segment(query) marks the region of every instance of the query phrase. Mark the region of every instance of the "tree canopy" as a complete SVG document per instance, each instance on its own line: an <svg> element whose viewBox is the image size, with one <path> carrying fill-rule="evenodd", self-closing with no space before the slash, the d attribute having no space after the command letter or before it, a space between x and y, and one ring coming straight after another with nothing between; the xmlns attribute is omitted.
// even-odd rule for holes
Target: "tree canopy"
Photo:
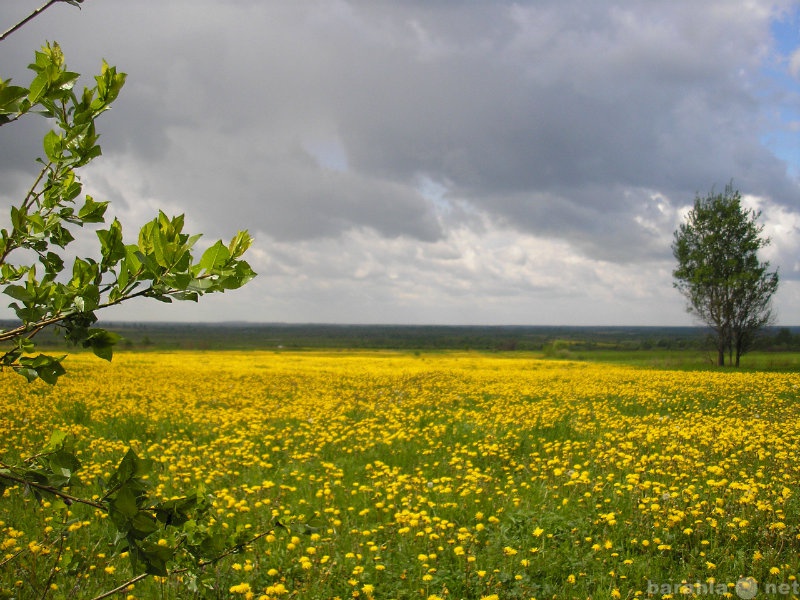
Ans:
<svg viewBox="0 0 800 600"><path fill-rule="evenodd" d="M713 330L718 354L718 365L724 365L726 351L731 364L739 365L740 356L748 350L757 332L772 321L774 316L770 300L778 287L779 277L777 271L769 271L769 262L761 262L757 253L771 242L762 235L763 225L759 224L760 212L743 206L740 192L729 183L723 193L711 193L704 197L696 197L694 205L674 235L672 247L677 266L673 273L674 285L687 301L687 310Z"/></svg>

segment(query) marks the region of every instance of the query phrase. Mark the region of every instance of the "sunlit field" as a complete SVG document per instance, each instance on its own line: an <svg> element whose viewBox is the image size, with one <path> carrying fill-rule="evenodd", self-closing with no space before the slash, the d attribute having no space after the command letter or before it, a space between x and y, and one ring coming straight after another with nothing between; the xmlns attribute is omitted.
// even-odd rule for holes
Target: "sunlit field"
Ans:
<svg viewBox="0 0 800 600"><path fill-rule="evenodd" d="M140 581L116 598L276 598L447 599L684 597L680 593L749 598L754 577L761 592L800 596L800 403L800 373L658 370L606 364L544 360L518 354L438 353L383 353L153 352L118 354L111 365L83 353L67 358L68 373L57 386L29 384L13 373L0 373L4 393L0 413L0 460L7 463L34 453L56 428L70 432L81 452L83 486L70 493L91 498L96 478L108 477L128 447L155 462L153 484L163 499L190 492L201 484L213 494L218 528L270 533L240 553L225 557L195 577L185 573ZM39 507L32 497L10 488L0 502L0 597L39 598L47 584L50 598L92 598L131 579L130 562L99 543L91 507L74 505L67 525L53 506ZM66 548L55 552L56 540L67 529Z"/></svg>

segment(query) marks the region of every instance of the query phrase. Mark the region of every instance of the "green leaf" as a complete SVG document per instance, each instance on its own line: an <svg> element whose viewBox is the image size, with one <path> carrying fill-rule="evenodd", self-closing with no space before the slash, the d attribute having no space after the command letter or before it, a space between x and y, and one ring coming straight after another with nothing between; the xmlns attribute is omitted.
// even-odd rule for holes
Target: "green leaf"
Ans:
<svg viewBox="0 0 800 600"><path fill-rule="evenodd" d="M198 502L198 495L187 497L165 501L159 504L154 507L157 519L164 524L179 527L190 520L189 512L197 506Z"/></svg>
<svg viewBox="0 0 800 600"><path fill-rule="evenodd" d="M53 243L62 248L66 247L68 244L74 240L74 238L70 232L65 228L59 225L57 225L52 228L50 235L50 238Z"/></svg>
<svg viewBox="0 0 800 600"><path fill-rule="evenodd" d="M159 278L163 272L163 270L154 259L153 254L147 255L136 251L135 256L139 263L139 269L143 271L137 275L137 279L152 279L154 280Z"/></svg>
<svg viewBox="0 0 800 600"><path fill-rule="evenodd" d="M84 206L79 210L78 215L81 220L86 223L100 223L104 222L104 215L109 203L107 202L95 202L92 197L87 195Z"/></svg>
<svg viewBox="0 0 800 600"><path fill-rule="evenodd" d="M37 103L47 91L49 83L46 73L40 72L34 79L31 84L28 95L29 101L33 104Z"/></svg>
<svg viewBox="0 0 800 600"><path fill-rule="evenodd" d="M96 322L97 319L93 312L79 312L70 315L62 321L61 325L65 331L64 337L68 341L74 344L81 342L89 336L89 326Z"/></svg>
<svg viewBox="0 0 800 600"><path fill-rule="evenodd" d="M147 256L153 252L153 229L158 225L152 221L145 224L140 230L138 238L138 249L142 255Z"/></svg>
<svg viewBox="0 0 800 600"><path fill-rule="evenodd" d="M98 308L100 300L100 291L97 285L89 284L80 289L80 296L75 298L75 305L81 313L90 313L94 311Z"/></svg>
<svg viewBox="0 0 800 600"><path fill-rule="evenodd" d="M60 256L53 252L47 252L46 255L40 256L39 260L45 268L46 272L56 274L61 272L64 267L64 263Z"/></svg>
<svg viewBox="0 0 800 600"><path fill-rule="evenodd" d="M225 263L230 259L230 252L220 239L204 252L199 264L201 268L208 272L211 272L225 265Z"/></svg>
<svg viewBox="0 0 800 600"><path fill-rule="evenodd" d="M171 293L171 297L177 300L182 301L188 301L199 302L199 296L197 292L185 291Z"/></svg>
<svg viewBox="0 0 800 600"><path fill-rule="evenodd" d="M65 476L69 477L80 468L81 463L73 453L61 448L53 453L48 459L49 465L53 471Z"/></svg>
<svg viewBox="0 0 800 600"><path fill-rule="evenodd" d="M193 279L187 288L189 290L196 291L202 293L206 292L214 286L214 282L209 278L202 279Z"/></svg>
<svg viewBox="0 0 800 600"><path fill-rule="evenodd" d="M137 539L144 539L159 529L158 522L154 516L139 509L130 521L130 528L127 534Z"/></svg>
<svg viewBox="0 0 800 600"><path fill-rule="evenodd" d="M245 230L238 232L231 241L228 247L231 257L238 258L244 254L251 245L253 241L248 232Z"/></svg>
<svg viewBox="0 0 800 600"><path fill-rule="evenodd" d="M27 215L24 209L22 210L14 206L12 206L10 211L10 215L13 228L21 232L25 232L25 224L27 220Z"/></svg>
<svg viewBox="0 0 800 600"><path fill-rule="evenodd" d="M16 343L19 351L19 357L24 353L28 353L29 354L33 352L35 348L35 344L31 338L27 337L23 337L18 339Z"/></svg>
<svg viewBox="0 0 800 600"><path fill-rule="evenodd" d="M18 318L25 323L32 323L37 321L44 317L46 313L45 309L33 306L29 307L20 307L17 303L12 303L8 306L13 309Z"/></svg>
<svg viewBox="0 0 800 600"><path fill-rule="evenodd" d="M48 479L49 485L56 488L60 488L74 484L73 475L80 467L80 462L74 454L62 448L42 458L41 461L52 473Z"/></svg>
<svg viewBox="0 0 800 600"><path fill-rule="evenodd" d="M19 112L19 101L29 93L29 90L23 87L17 86L6 85L7 82L3 82L0 86L0 114L13 114Z"/></svg>
<svg viewBox="0 0 800 600"><path fill-rule="evenodd" d="M192 277L190 274L183 272L178 272L163 279L164 283L177 290L186 290L192 282Z"/></svg>
<svg viewBox="0 0 800 600"><path fill-rule="evenodd" d="M122 338L118 334L101 329L90 329L88 337L84 341L82 346L91 348L95 355L108 361L112 361L113 347Z"/></svg>
<svg viewBox="0 0 800 600"><path fill-rule="evenodd" d="M29 384L38 378L38 374L37 371L31 368L17 366L13 368L15 372L25 377Z"/></svg>
<svg viewBox="0 0 800 600"><path fill-rule="evenodd" d="M202 236L202 234L197 234L190 236L187 240L184 246L186 250L190 250Z"/></svg>
<svg viewBox="0 0 800 600"><path fill-rule="evenodd" d="M126 253L125 264L130 275L135 275L142 266L141 255L136 245L127 245L125 248Z"/></svg>
<svg viewBox="0 0 800 600"><path fill-rule="evenodd" d="M63 149L62 146L62 139L55 131L51 130L44 137L43 143L45 154L49 161L56 163L62 160Z"/></svg>
<svg viewBox="0 0 800 600"><path fill-rule="evenodd" d="M15 368L15 371L25 376L29 383L38 377L50 385L54 385L59 377L65 374L66 372L61 363L65 356L57 357L41 354L33 358L27 357L23 357L19 359L20 366Z"/></svg>
<svg viewBox="0 0 800 600"><path fill-rule="evenodd" d="M137 494L142 494L147 487L147 483L140 478L148 472L150 461L141 460L132 449L129 449L121 461L116 470L109 480L108 486L113 489L123 485L134 486Z"/></svg>
<svg viewBox="0 0 800 600"><path fill-rule="evenodd" d="M142 541L131 545L130 550L131 561L134 566L134 573L137 569L137 563L141 563L144 567L144 572L152 575L161 576L165 576L169 573L167 567L174 554L174 550L168 546L160 546L154 543L146 541Z"/></svg>
<svg viewBox="0 0 800 600"><path fill-rule="evenodd" d="M99 274L98 265L91 259L83 259L78 257L74 260L70 285L75 288L80 289L94 282Z"/></svg>
<svg viewBox="0 0 800 600"><path fill-rule="evenodd" d="M120 295L124 292L121 291L127 287L131 270L127 256L124 256L121 261L119 267L117 274L117 282L118 286L117 290Z"/></svg>
<svg viewBox="0 0 800 600"><path fill-rule="evenodd" d="M33 362L34 367L38 375L42 380L51 385L55 385L59 377L67 373L60 362L66 357L57 358L41 354Z"/></svg>
<svg viewBox="0 0 800 600"><path fill-rule="evenodd" d="M58 430L54 430L51 434L50 438L47 445L43 448L43 452L46 453L53 452L59 449L63 448L67 435L64 431Z"/></svg>
<svg viewBox="0 0 800 600"><path fill-rule="evenodd" d="M74 171L69 170L66 176L62 181L61 188L61 195L62 201L70 202L78 196L82 190L82 186L79 181L77 181Z"/></svg>
<svg viewBox="0 0 800 600"><path fill-rule="evenodd" d="M178 273L180 277L185 276L191 279L192 275L189 271L192 258L189 248L184 247L176 252L177 260L174 256L171 269L174 273Z"/></svg>
<svg viewBox="0 0 800 600"><path fill-rule="evenodd" d="M152 240L155 259L158 265L164 268L170 267L166 256L165 249L167 242L163 230L157 226L152 227Z"/></svg>
<svg viewBox="0 0 800 600"><path fill-rule="evenodd" d="M27 303L35 300L35 293L31 291L26 287L14 284L6 286L3 293L19 301Z"/></svg>
<svg viewBox="0 0 800 600"><path fill-rule="evenodd" d="M131 527L131 521L139 511L136 499L136 496L130 486L122 485L115 495L108 501L109 511L109 516L115 524L118 530L122 533L127 534Z"/></svg>
<svg viewBox="0 0 800 600"><path fill-rule="evenodd" d="M256 277L257 274L255 273L247 262L242 260L243 261L238 261L235 270L236 274L235 276L237 284L237 287L241 287Z"/></svg>
<svg viewBox="0 0 800 600"><path fill-rule="evenodd" d="M132 449L129 449L123 458L109 481L109 485L113 487L118 484L121 484L129 480L139 474L140 462L138 457Z"/></svg>

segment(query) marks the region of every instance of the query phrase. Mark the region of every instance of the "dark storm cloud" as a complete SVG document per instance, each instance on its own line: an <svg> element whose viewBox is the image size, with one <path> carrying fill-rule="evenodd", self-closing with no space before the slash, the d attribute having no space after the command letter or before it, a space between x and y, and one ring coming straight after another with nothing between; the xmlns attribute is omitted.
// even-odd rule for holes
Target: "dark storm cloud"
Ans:
<svg viewBox="0 0 800 600"><path fill-rule="evenodd" d="M352 243L386 241L410 239L410 262L426 259L414 246L443 243L446 252L467 252L468 244L450 243L468 229L477 241L495 238L496 229L563 243L574 252L620 265L670 259L669 242L683 205L733 178L740 189L793 213L800 210L798 182L763 143L764 131L777 127L770 99L781 97L764 78L764 62L790 66L789 57L776 57L770 41L770 21L797 2L764 0L742 4L726 0L508 1L391 1L387 0L229 1L86 0L81 11L58 5L3 44L0 72L20 78L36 46L46 39L60 40L72 68L90 75L103 57L130 75L125 91L100 126L105 159L83 179L127 210L165 205L187 212L209 235L226 235L242 226L279 243L320 241L320 253L328 242L364 230L376 236L352 237ZM28 129L4 129L0 141L0 178L34 166L28 155L39 148ZM0 23L7 23L39 5L33 1L0 4ZM501 281L510 274L492 270L498 296L509 293ZM424 278L430 265L415 266Z"/></svg>
<svg viewBox="0 0 800 600"><path fill-rule="evenodd" d="M346 104L345 136L355 166L401 179L420 171L451 182L453 192L536 233L568 234L588 247L594 239L599 253L611 238L623 246L629 236L606 236L606 231L646 234L636 223L637 210L625 190L659 190L680 203L690 202L694 194L733 177L752 193L766 194L779 202L796 202L797 183L787 179L785 166L759 143L759 98L752 86L764 40L745 16L728 12L726 4L557 3L535 3L508 12L494 11L494 44L481 44L480 37L454 40L441 9L421 20L431 28L424 35L430 56L424 59L426 43L404 38L410 50L403 54L389 47L382 58L358 73L376 84L377 94L353 95ZM355 75L344 89L360 90ZM487 15L476 10L476 19Z"/></svg>
<svg viewBox="0 0 800 600"><path fill-rule="evenodd" d="M684 202L686 195L732 177L779 200L790 191L780 163L758 142L758 97L750 87L769 22L730 8L729 2L592 3L582 2L491 3L474 2L182 3L108 1L88 3L80 13L59 6L40 20L35 31L61 40L70 57L87 66L104 55L130 74L129 87L103 125L105 152L128 153L143 169L160 160L169 168L155 171L182 184L166 183L163 189L186 196L217 222L232 214L220 188L226 188L251 226L278 236L316 237L359 226L426 239L437 234L414 187L420 174L449 183L449 193L535 233L560 233L607 244L597 220L606 214L611 230L624 222L635 230L634 211L623 193L626 188L664 190ZM325 136L335 136L346 153L349 173L336 178L291 149ZM11 54L15 59L35 34L29 33ZM207 179L215 170L223 184L209 186ZM554 198L542 219L542 197Z"/></svg>

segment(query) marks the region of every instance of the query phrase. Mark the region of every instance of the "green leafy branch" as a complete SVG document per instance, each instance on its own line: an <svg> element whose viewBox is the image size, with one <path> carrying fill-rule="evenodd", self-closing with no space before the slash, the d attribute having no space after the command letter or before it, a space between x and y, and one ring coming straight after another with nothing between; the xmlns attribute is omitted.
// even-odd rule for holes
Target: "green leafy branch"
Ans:
<svg viewBox="0 0 800 600"><path fill-rule="evenodd" d="M66 508L77 503L92 507L106 514L115 528L114 554L128 553L134 578L100 597L105 597L125 588L149 575L168 576L205 568L232 554L240 552L272 531L266 531L253 536L242 528L228 534L215 528L211 512L213 505L202 484L192 495L153 503L148 477L152 469L151 462L140 458L132 449L128 450L109 479L101 482L103 492L99 499L86 499L71 494L67 490L82 485L76 474L82 464L69 445L65 432L56 431L42 451L19 466L0 465L0 497L11 486L21 485L39 502L60 500ZM168 529L173 531L171 544L153 541Z"/></svg>
<svg viewBox="0 0 800 600"><path fill-rule="evenodd" d="M62 357L35 354L34 336L49 326L58 326L68 341L93 350L99 357L110 360L118 335L92 326L97 320L95 312L141 296L165 302L176 300L196 301L204 294L236 289L256 276L243 256L253 242L247 231L240 231L226 244L220 240L211 245L197 261L192 252L200 236L184 233L184 216L169 217L162 212L139 231L137 243L125 243L121 223L115 217L108 226L97 230L100 258L75 257L69 270L61 253L74 239L74 228L106 223L105 214L109 204L86 195L81 201L82 185L75 171L102 154L94 121L111 106L125 83L125 74L104 62L94 86L76 94L75 85L80 75L67 69L61 49L56 43L48 44L35 53L35 62L28 66L35 76L28 87L12 85L10 80L0 80L0 125L7 124L32 111L54 122L57 128L44 135L40 172L20 205L10 208L10 228L0 230L0 284L21 324L0 333L0 341L13 344L0 358L0 367L10 367L31 381L39 378L52 385L63 374ZM20 253L22 262L11 262Z"/></svg>
<svg viewBox="0 0 800 600"><path fill-rule="evenodd" d="M135 241L125 240L121 223L115 218L105 221L109 203L85 195L77 171L102 154L95 120L113 105L125 83L126 75L104 61L93 85L77 92L78 73L69 71L58 43L46 43L29 66L34 75L26 87L0 77L0 126L9 125L28 115L41 115L54 126L43 138L39 170L19 205L11 207L8 227L0 230L0 285L20 323L0 332L0 343L6 346L0 357L0 369L10 368L31 382L38 379L54 385L65 372L62 362L66 358L36 352L35 335L49 327L57 328L69 342L91 349L98 356L109 361L119 336L95 326L98 311L137 298L150 298L164 302L197 300L205 294L237 289L256 276L243 257L253 242L247 231L239 231L227 244L218 239L197 257L193 250L200 236L184 232L184 215L169 217L162 212L140 229ZM183 573L209 566L267 534L252 536L242 527L230 534L220 531L210 513L212 502L202 487L182 498L154 502L148 480L152 466L129 449L108 481L101 481L102 496L86 499L71 492L81 484L76 475L81 465L76 453L67 445L66 435L56 431L43 451L15 466L0 462L0 498L15 488L64 510L63 532L57 533L55 561L45 582L30 582L40 588L40 598L46 598L57 571L78 559L65 551L70 506L88 505L113 524L113 540L102 536L97 543L110 543L117 555L127 551L135 577L120 587L98 596L96 600L111 596L147 576ZM98 256L67 256L64 251L75 239L76 227L97 226ZM0 36L1 41L58 2L78 6L83 0L50 0ZM157 534L169 530L172 544L153 541ZM20 558L30 547L5 559L0 566ZM50 535L46 528L41 535L46 544Z"/></svg>

